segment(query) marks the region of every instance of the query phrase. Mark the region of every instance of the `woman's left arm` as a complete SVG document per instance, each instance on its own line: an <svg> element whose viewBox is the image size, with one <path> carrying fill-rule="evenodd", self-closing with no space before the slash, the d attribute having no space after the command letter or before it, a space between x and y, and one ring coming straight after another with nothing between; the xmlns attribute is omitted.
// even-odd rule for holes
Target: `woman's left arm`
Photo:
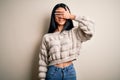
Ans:
<svg viewBox="0 0 120 80"><path fill-rule="evenodd" d="M78 22L78 27L74 29L73 29L78 39L80 38L82 42L86 41L92 38L92 37L94 33L94 22L91 20L83 16L84 17L76 16L72 15L75 17L71 19L74 20Z"/></svg>
<svg viewBox="0 0 120 80"><path fill-rule="evenodd" d="M69 12L66 8L66 11L62 14L64 14L64 18L67 19L69 19L74 20L78 22L78 27L75 27L73 30L72 28L73 32L77 38L78 39L79 39L83 42L88 40L91 39L92 35L93 37L94 29L94 22L93 21L89 19L84 16L80 17L82 16L71 15L73 14L69 13Z"/></svg>

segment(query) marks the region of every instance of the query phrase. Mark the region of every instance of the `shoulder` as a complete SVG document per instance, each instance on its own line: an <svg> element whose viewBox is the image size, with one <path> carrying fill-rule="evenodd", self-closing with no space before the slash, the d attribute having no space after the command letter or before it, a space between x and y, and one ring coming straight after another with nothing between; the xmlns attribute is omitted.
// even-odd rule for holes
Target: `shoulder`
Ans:
<svg viewBox="0 0 120 80"><path fill-rule="evenodd" d="M53 38L53 33L47 33L43 35L42 39L45 41L49 41L52 36Z"/></svg>
<svg viewBox="0 0 120 80"><path fill-rule="evenodd" d="M47 33L43 35L43 38L47 38L47 37L51 36L51 33Z"/></svg>
<svg viewBox="0 0 120 80"><path fill-rule="evenodd" d="M45 39L51 35L51 33L47 33L43 35L42 38Z"/></svg>

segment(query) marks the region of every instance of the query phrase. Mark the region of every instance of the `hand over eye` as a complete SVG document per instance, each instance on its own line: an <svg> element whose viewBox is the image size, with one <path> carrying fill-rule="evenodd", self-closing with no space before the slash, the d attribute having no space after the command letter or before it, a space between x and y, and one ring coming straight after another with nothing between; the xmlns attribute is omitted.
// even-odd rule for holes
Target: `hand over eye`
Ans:
<svg viewBox="0 0 120 80"><path fill-rule="evenodd" d="M55 15L58 15L56 16L61 17L65 19L72 19L72 21L75 17L73 14L72 16L66 7L66 10L65 11L61 10L56 10Z"/></svg>

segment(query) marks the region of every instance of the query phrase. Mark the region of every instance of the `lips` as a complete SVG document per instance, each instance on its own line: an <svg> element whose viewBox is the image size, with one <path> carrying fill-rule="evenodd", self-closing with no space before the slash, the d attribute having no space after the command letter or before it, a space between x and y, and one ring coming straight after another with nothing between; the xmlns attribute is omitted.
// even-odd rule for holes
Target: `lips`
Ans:
<svg viewBox="0 0 120 80"><path fill-rule="evenodd" d="M64 20L59 20L59 23L64 23L66 21Z"/></svg>
<svg viewBox="0 0 120 80"><path fill-rule="evenodd" d="M63 18L57 20L60 22L65 21L65 19L61 19Z"/></svg>
<svg viewBox="0 0 120 80"><path fill-rule="evenodd" d="M59 25L64 25L66 21L66 19L62 18L58 17L60 18L56 17L56 21L58 24Z"/></svg>

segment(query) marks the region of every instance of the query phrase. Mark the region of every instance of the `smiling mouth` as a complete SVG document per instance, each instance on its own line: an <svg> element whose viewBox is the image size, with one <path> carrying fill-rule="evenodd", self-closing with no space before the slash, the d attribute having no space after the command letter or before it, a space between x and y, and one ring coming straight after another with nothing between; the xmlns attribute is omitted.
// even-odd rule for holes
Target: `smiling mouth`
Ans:
<svg viewBox="0 0 120 80"><path fill-rule="evenodd" d="M61 21L65 21L65 19L64 18L60 18L57 20Z"/></svg>
<svg viewBox="0 0 120 80"><path fill-rule="evenodd" d="M59 21L64 21L64 19L60 19Z"/></svg>
<svg viewBox="0 0 120 80"><path fill-rule="evenodd" d="M64 23L66 21L62 20L59 20L59 23Z"/></svg>

